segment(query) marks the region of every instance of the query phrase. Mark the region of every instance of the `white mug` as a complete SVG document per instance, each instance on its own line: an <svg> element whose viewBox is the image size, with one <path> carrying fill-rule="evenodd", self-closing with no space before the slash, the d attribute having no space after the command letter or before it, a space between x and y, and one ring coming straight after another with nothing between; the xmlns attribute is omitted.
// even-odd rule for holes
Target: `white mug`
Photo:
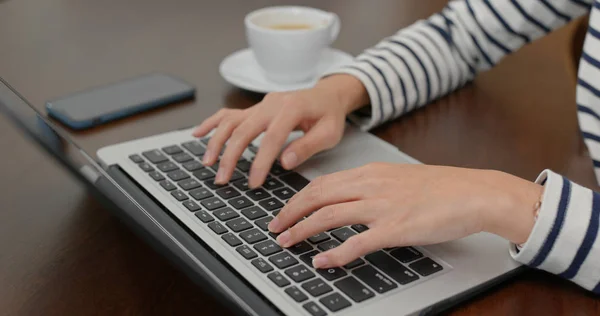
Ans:
<svg viewBox="0 0 600 316"><path fill-rule="evenodd" d="M316 69L323 52L337 37L340 30L340 20L336 14L313 8L294 6L277 6L260 9L248 14L245 19L246 34L248 43L253 52L257 62L262 69L267 79L279 83L296 83L312 80L316 75ZM295 28L281 29L276 26L289 26L297 25L307 26L304 28Z"/></svg>

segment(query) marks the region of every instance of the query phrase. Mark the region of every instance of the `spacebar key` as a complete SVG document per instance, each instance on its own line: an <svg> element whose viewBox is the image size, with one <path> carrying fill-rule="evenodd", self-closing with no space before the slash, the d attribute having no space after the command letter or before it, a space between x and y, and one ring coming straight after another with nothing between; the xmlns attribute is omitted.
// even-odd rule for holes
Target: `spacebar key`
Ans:
<svg viewBox="0 0 600 316"><path fill-rule="evenodd" d="M279 178L281 180L290 186L297 191L298 191L302 190L305 186L309 184L310 181L299 174L295 172L291 172Z"/></svg>
<svg viewBox="0 0 600 316"><path fill-rule="evenodd" d="M385 253L381 251L376 252L365 256L365 259L396 281L402 285L407 284L416 280L420 278L419 277L390 256Z"/></svg>

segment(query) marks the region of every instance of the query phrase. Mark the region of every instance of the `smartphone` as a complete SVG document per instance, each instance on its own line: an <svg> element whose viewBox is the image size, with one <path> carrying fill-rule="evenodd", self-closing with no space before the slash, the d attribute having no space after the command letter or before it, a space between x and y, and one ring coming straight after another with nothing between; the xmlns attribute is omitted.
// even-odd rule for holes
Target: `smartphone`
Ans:
<svg viewBox="0 0 600 316"><path fill-rule="evenodd" d="M195 88L182 80L165 74L150 74L91 89L46 102L46 108L49 116L69 127L76 130L86 129L148 110L181 101L194 98Z"/></svg>

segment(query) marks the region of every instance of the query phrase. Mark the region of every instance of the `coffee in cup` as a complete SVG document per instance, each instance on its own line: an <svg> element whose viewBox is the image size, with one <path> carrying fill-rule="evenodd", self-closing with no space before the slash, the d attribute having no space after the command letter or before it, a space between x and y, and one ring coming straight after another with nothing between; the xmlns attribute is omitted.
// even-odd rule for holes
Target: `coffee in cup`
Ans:
<svg viewBox="0 0 600 316"><path fill-rule="evenodd" d="M340 20L336 14L313 8L293 6L279 6L260 9L248 14L245 19L246 34L248 43L254 54L256 60L269 80L279 83L297 83L311 80L315 77L318 63L324 50L336 39L340 29Z"/></svg>

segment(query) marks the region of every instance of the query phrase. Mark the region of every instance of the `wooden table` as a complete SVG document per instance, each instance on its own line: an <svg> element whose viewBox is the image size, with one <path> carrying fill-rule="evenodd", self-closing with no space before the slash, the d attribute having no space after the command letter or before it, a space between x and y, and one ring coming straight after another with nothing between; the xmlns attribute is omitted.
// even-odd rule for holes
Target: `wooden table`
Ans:
<svg viewBox="0 0 600 316"><path fill-rule="evenodd" d="M151 0L105 1L0 0L0 74L38 108L42 108L45 100L89 87L153 71L169 72L197 85L197 101L156 111L81 133L72 133L73 138L90 153L102 146L198 123L222 106L247 107L258 101L261 96L239 90L225 83L218 74L218 65L226 55L246 46L242 20L247 11L277 2L264 0L246 1L222 0L208 4L196 0L155 1ZM77 182L0 118L0 140L2 187L0 201L0 315L117 315L228 314L227 309L199 289L98 204ZM473 84L414 113L377 129L373 132L424 163L499 169L532 180L543 168L552 168L587 186L594 186L591 164L581 145L576 123L573 73L568 64L568 39L574 27L567 27L509 57L493 70L480 76ZM521 277L453 310L454 315L591 315L600 313L599 300L570 283L541 272L529 272ZM337 12L343 21L342 33L334 46L354 54L401 28L440 9L446 1L394 0L283 1L276 3L303 4Z"/></svg>

